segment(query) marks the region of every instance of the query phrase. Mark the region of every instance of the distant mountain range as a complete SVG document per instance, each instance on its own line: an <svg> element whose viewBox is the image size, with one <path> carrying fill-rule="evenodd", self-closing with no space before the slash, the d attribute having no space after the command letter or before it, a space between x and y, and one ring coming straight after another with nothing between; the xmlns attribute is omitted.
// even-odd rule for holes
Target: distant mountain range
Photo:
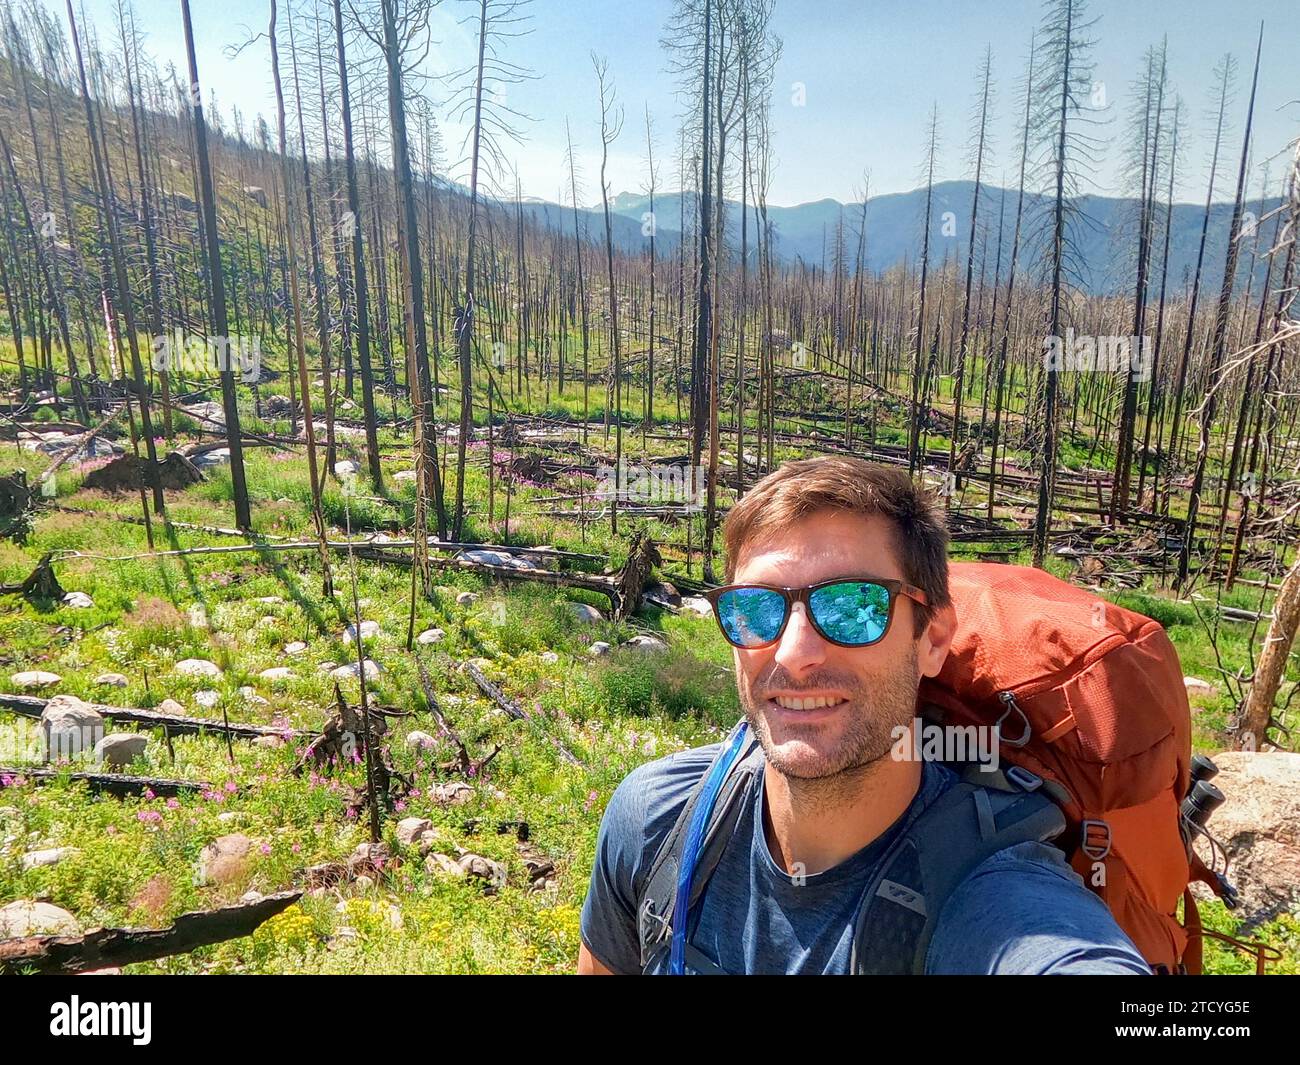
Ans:
<svg viewBox="0 0 1300 1065"><path fill-rule="evenodd" d="M1133 199L1088 195L1073 200L1072 235L1079 254L1072 264L1075 284L1091 294L1121 293L1132 289L1139 203ZM767 208L775 233L778 259L819 268L833 267L837 228L843 219L846 270L853 272L863 205L826 199L788 207ZM865 264L872 271L885 270L919 258L926 201L924 188L868 198L866 206ZM931 218L931 263L935 269L949 256L964 270L974 183L952 181L935 184ZM1205 205L1176 203L1173 208L1169 249L1168 288L1171 299L1184 292L1194 274ZM1000 210L1002 215L1002 270L1005 277L1014 233L1018 190L986 186L981 189L977 260L987 230L988 278L994 270ZM643 194L621 193L610 202L615 244L626 252L647 248L649 241L642 231L650 200ZM657 250L666 257L675 253L679 243L683 205L688 222L696 209L694 194L671 193L655 196ZM1212 204L1202 275L1203 291L1217 292L1221 284L1232 204ZM1026 192L1020 269L1031 275L1040 268L1049 198ZM544 225L572 233L572 208L530 199L523 204L525 213ZM601 210L579 209L580 225L596 240L604 233ZM1160 257L1163 250L1164 204L1158 204L1153 297L1158 294ZM738 248L741 216L740 203L728 201L728 242ZM1279 202L1255 200L1245 204L1254 219L1263 219ZM1245 242L1241 250L1237 282L1244 285L1253 241ZM1260 223L1263 248L1272 242L1274 219ZM749 218L751 256L757 222L752 203ZM1263 279L1265 265L1256 259L1256 292Z"/></svg>

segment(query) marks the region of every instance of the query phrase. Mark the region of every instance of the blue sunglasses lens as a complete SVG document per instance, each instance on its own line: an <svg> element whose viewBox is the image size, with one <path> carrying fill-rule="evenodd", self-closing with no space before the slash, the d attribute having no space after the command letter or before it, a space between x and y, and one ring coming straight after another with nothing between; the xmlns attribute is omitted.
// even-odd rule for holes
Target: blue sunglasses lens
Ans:
<svg viewBox="0 0 1300 1065"><path fill-rule="evenodd" d="M718 619L725 634L732 643L742 647L758 646L769 643L775 639L785 619L786 603L783 596L769 589L757 588L737 588L719 595L716 606Z"/></svg>
<svg viewBox="0 0 1300 1065"><path fill-rule="evenodd" d="M865 646L876 642L884 636L890 616L890 592L884 587L873 582L838 582L812 591L809 600L810 611L814 620L827 637L840 643L858 646Z"/></svg>

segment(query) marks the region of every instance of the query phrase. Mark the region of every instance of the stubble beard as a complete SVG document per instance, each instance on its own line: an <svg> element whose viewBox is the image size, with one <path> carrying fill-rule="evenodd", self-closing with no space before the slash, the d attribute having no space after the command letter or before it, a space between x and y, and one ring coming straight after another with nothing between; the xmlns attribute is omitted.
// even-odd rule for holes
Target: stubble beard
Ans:
<svg viewBox="0 0 1300 1065"><path fill-rule="evenodd" d="M910 726L915 715L918 684L916 647L912 643L904 660L888 672L865 678L814 674L801 685L779 685L792 688L835 687L845 689L848 698L833 721L800 727L782 726L783 734L775 740L765 714L766 700L757 698L747 684L738 686L745 715L764 752L769 765L789 780L792 788L810 796L818 794L829 801L847 787L853 787L887 756L897 741L897 728ZM775 674L762 678L759 687L772 688Z"/></svg>

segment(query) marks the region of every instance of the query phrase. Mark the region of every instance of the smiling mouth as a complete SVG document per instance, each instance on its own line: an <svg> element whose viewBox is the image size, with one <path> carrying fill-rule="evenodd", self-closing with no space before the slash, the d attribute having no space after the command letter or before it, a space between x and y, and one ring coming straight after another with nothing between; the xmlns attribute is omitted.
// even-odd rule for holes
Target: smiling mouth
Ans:
<svg viewBox="0 0 1300 1065"><path fill-rule="evenodd" d="M775 696L769 700L784 709L798 711L803 711L827 708L832 708L845 704L848 700L838 696L824 696L801 698L782 696Z"/></svg>

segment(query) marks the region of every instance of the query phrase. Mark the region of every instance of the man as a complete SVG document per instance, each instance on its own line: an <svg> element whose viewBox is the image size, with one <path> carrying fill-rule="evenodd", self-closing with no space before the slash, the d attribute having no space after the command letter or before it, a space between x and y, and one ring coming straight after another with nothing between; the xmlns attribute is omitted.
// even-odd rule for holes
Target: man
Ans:
<svg viewBox="0 0 1300 1065"><path fill-rule="evenodd" d="M645 892L661 847L723 744L684 751L641 766L617 787L602 821L590 889L582 913L579 973L838 973L889 970L897 935L854 936L865 889L883 882L929 931L909 971L939 974L1150 973L1150 969L1106 908L1042 835L991 852L958 879L929 922L924 903L881 877L882 862L892 862L927 810L961 783L948 766L904 756L914 747L897 739L913 727L920 679L940 672L958 621L947 591L947 533L933 501L902 472L841 456L788 462L754 486L730 512L724 526L728 585L710 594L724 634L733 645L737 690L754 745L752 783L738 792L736 822L685 922L685 962L667 948L644 950ZM940 840L927 849L959 851L976 833L970 806L944 805ZM647 917L668 929L673 913L650 906Z"/></svg>

